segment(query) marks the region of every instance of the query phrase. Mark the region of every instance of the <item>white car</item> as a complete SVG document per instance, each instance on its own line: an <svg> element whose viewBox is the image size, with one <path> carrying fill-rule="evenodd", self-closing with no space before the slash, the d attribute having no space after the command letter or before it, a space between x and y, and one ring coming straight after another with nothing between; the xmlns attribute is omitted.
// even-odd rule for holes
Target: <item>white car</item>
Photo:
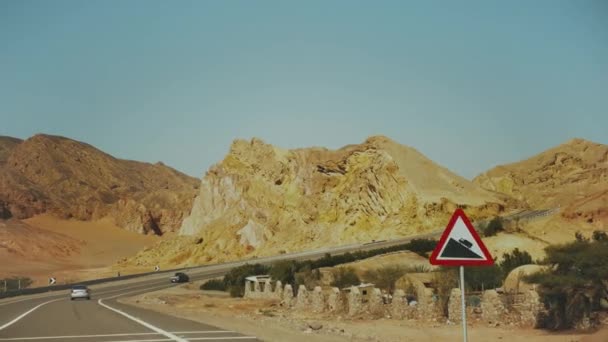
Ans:
<svg viewBox="0 0 608 342"><path fill-rule="evenodd" d="M86 285L74 285L71 289L70 295L70 299L73 300L79 298L85 298L90 301L90 289L88 289Z"/></svg>

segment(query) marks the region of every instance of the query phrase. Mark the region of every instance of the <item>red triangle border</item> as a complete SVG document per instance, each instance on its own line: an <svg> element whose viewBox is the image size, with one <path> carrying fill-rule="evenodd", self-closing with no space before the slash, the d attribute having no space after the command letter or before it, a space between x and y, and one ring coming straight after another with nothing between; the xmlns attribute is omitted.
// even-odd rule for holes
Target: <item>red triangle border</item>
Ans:
<svg viewBox="0 0 608 342"><path fill-rule="evenodd" d="M494 265L494 260L486 247L481 240L481 239L468 218L462 209L458 207L451 218L438 243L431 255L429 260L432 265L453 266L489 266ZM471 234L482 251L486 260L473 260L469 259L455 260L439 260L437 259L450 234L453 229L458 218L462 219Z"/></svg>

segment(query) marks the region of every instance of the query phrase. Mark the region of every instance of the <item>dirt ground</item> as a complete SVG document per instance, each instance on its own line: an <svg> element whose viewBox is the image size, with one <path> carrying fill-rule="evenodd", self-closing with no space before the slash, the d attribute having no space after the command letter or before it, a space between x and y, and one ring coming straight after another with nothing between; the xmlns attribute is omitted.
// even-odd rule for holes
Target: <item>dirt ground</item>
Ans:
<svg viewBox="0 0 608 342"><path fill-rule="evenodd" d="M107 220L88 222L72 220L64 220L45 215L41 215L22 221L30 226L43 231L55 233L54 236L64 236L78 242L79 248L71 251L65 255L56 254L52 256L41 253L33 253L27 250L7 254L2 256L4 265L0 273L0 277L7 277L22 276L31 278L34 282L31 286L42 286L48 284L48 277L55 277L59 284L89 279L105 277L116 275L118 270L111 267L117 260L134 255L142 249L158 241L159 237L142 235L119 228ZM153 269L122 269L121 275L149 271ZM30 237L11 236L14 239L27 241ZM23 242L22 246L29 246ZM53 248L52 244L49 248Z"/></svg>
<svg viewBox="0 0 608 342"><path fill-rule="evenodd" d="M447 324L443 322L427 323L410 320L382 319L374 320L350 319L340 316L331 316L327 314L298 313L282 307L278 301L231 298L225 293L213 291L202 291L198 289L199 282L120 300L125 303L168 314L214 325L222 328L256 336L264 341L293 342L317 341L322 342L347 341L375 341L379 342L408 341L454 341L462 339L462 325ZM470 341L507 341L515 337L525 338L526 342L608 342L608 328L606 327L596 332L588 334L574 332L554 333L536 329L525 329L507 326L490 327L481 323L469 324L468 333Z"/></svg>

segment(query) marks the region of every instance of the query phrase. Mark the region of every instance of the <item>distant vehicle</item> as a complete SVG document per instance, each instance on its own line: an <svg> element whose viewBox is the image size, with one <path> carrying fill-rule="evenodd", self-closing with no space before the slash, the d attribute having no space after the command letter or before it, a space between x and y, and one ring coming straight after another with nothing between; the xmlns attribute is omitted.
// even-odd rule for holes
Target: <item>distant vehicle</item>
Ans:
<svg viewBox="0 0 608 342"><path fill-rule="evenodd" d="M463 238L459 239L459 242L464 245L468 247L469 248L471 248L473 244L467 240Z"/></svg>
<svg viewBox="0 0 608 342"><path fill-rule="evenodd" d="M188 282L189 280L189 276L182 272L176 272L170 279L171 282L173 283L177 283Z"/></svg>
<svg viewBox="0 0 608 342"><path fill-rule="evenodd" d="M85 298L90 301L90 289L85 285L75 285L71 287L70 298L72 300L80 298Z"/></svg>

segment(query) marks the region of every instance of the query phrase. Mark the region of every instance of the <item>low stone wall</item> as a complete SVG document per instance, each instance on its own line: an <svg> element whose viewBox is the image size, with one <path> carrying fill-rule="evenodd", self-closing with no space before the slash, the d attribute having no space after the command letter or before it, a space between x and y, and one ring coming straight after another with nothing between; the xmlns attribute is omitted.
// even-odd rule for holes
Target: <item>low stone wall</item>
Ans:
<svg viewBox="0 0 608 342"><path fill-rule="evenodd" d="M409 301L403 290L397 290L393 296L383 294L381 290L376 288L367 288L368 293L365 297L358 287L352 287L347 291L341 291L335 287L324 290L318 286L311 290L302 285L298 286L297 296L294 296L293 288L288 284L284 286L279 282L262 285L255 282L246 283L245 298L264 299L273 299L281 301L281 305L295 310L319 313L326 313L345 314L350 317L361 316L369 318L391 317L397 319L412 319L430 321L440 321L446 319L431 289L423 287L416 288L415 301ZM544 307L536 290L530 290L518 296L514 304L506 305L507 295L498 294L495 290L486 290L481 296L481 301L478 307L467 307L467 318L474 319L480 319L490 325L507 323L522 326L536 326L537 318ZM461 290L456 288L451 291L448 303L448 320L454 323L460 323L462 318L461 313Z"/></svg>
<svg viewBox="0 0 608 342"><path fill-rule="evenodd" d="M462 310L461 289L455 288L451 291L448 303L448 318L451 322L458 323L462 322Z"/></svg>

